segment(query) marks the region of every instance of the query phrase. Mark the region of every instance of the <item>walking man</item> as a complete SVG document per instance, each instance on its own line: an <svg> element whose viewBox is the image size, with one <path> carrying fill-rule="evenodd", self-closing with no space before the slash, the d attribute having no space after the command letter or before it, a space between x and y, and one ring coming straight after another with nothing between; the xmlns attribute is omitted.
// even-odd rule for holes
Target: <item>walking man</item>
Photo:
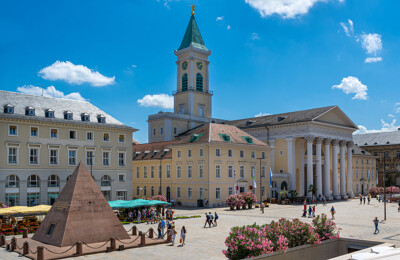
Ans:
<svg viewBox="0 0 400 260"><path fill-rule="evenodd" d="M334 216L336 212L333 206L332 207L330 211L332 216L332 219L336 219L335 218Z"/></svg>
<svg viewBox="0 0 400 260"><path fill-rule="evenodd" d="M377 217L375 217L375 219L373 221L375 227L375 231L374 234L380 233L379 232L378 226L379 222L379 221Z"/></svg>
<svg viewBox="0 0 400 260"><path fill-rule="evenodd" d="M359 194L360 204L361 206L362 202L362 196L363 195Z"/></svg>
<svg viewBox="0 0 400 260"><path fill-rule="evenodd" d="M364 195L363 200L365 206L366 197Z"/></svg>
<svg viewBox="0 0 400 260"><path fill-rule="evenodd" d="M262 214L264 214L264 211L265 205L262 201L260 207Z"/></svg>
<svg viewBox="0 0 400 260"><path fill-rule="evenodd" d="M205 212L206 220L204 226L205 229L206 227L206 226L209 222L209 215L206 213Z"/></svg>

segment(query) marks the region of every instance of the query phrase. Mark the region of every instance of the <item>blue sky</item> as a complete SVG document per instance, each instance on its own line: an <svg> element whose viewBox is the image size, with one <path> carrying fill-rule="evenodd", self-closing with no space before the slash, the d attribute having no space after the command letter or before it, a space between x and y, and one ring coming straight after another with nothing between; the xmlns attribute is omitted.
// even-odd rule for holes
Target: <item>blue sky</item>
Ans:
<svg viewBox="0 0 400 260"><path fill-rule="evenodd" d="M42 94L40 88L45 87L44 94L75 99L86 99L126 124L141 130L133 135L141 142L147 142L147 116L162 110L169 111L170 99L166 96L152 96L162 94L170 95L176 87L176 68L174 50L178 48L190 17L190 4L196 4L196 19L206 45L212 52L210 59L210 88L214 91L213 104L213 116L217 118L236 119L254 116L258 114L279 113L337 104L365 132L397 129L400 115L400 63L400 24L398 20L399 1L391 0L235 0L129 0L61 1L2 1L0 9L0 89ZM141 102L137 102L147 95L152 95Z"/></svg>

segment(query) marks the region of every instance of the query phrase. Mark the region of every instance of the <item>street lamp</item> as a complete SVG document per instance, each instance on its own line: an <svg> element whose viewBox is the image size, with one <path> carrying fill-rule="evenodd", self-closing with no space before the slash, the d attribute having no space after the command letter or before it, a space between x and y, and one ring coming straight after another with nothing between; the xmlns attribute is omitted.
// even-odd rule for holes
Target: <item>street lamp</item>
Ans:
<svg viewBox="0 0 400 260"><path fill-rule="evenodd" d="M263 156L259 158L256 159L260 160L260 205L262 202L262 171L261 162L264 158L265 160L265 156Z"/></svg>
<svg viewBox="0 0 400 260"><path fill-rule="evenodd" d="M384 199L383 198L384 206L384 219L386 222L386 180L385 182L386 178L386 163L384 162L386 162L385 158L386 160L385 152L383 152L383 177Z"/></svg>
<svg viewBox="0 0 400 260"><path fill-rule="evenodd" d="M159 172L160 186L158 193L158 195L162 195L162 159L160 158Z"/></svg>

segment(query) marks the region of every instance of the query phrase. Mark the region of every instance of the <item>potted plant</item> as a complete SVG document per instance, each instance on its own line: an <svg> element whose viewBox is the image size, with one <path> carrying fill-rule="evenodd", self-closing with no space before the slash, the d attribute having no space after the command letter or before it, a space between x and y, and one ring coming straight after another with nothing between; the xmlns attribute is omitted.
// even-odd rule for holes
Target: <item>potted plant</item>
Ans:
<svg viewBox="0 0 400 260"><path fill-rule="evenodd" d="M253 204L257 202L257 198L256 195L251 192L244 192L246 193L242 193L243 198L245 202L248 206L249 209L251 209Z"/></svg>
<svg viewBox="0 0 400 260"><path fill-rule="evenodd" d="M310 186L309 184L308 191L309 192L311 192L313 196L312 202L314 202L314 199L316 199L316 193L318 189L317 189L316 185L311 184Z"/></svg>
<svg viewBox="0 0 400 260"><path fill-rule="evenodd" d="M237 195L230 195L230 196L226 198L226 203L229 207L230 205L230 210L234 210L234 208L237 203Z"/></svg>
<svg viewBox="0 0 400 260"><path fill-rule="evenodd" d="M236 199L236 204L235 202L236 208L238 211L242 205L243 206L245 203L245 202L240 194L239 195L235 195Z"/></svg>
<svg viewBox="0 0 400 260"><path fill-rule="evenodd" d="M291 190L289 191L290 197L292 202L295 202L296 198L297 200L298 194L296 190Z"/></svg>
<svg viewBox="0 0 400 260"><path fill-rule="evenodd" d="M280 196L282 200L281 199L282 205L283 203L287 198L288 196L288 191L285 189L284 189L280 191ZM282 201L283 199L283 202Z"/></svg>

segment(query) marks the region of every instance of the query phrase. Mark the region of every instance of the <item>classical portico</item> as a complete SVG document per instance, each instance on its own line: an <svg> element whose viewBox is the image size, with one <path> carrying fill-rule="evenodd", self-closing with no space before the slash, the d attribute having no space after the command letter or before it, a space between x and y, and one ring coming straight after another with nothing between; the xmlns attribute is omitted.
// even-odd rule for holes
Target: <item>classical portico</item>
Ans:
<svg viewBox="0 0 400 260"><path fill-rule="evenodd" d="M288 185L288 190L296 190L300 197L313 195L308 191L309 185L315 185L317 189L316 195L325 196L328 200L341 198L354 197L352 182L353 177L352 160L352 133L357 130L357 126L337 106L327 107L268 116L228 122L239 127L272 146L271 157L272 180L276 177L286 177ZM280 187L278 182L277 187Z"/></svg>

